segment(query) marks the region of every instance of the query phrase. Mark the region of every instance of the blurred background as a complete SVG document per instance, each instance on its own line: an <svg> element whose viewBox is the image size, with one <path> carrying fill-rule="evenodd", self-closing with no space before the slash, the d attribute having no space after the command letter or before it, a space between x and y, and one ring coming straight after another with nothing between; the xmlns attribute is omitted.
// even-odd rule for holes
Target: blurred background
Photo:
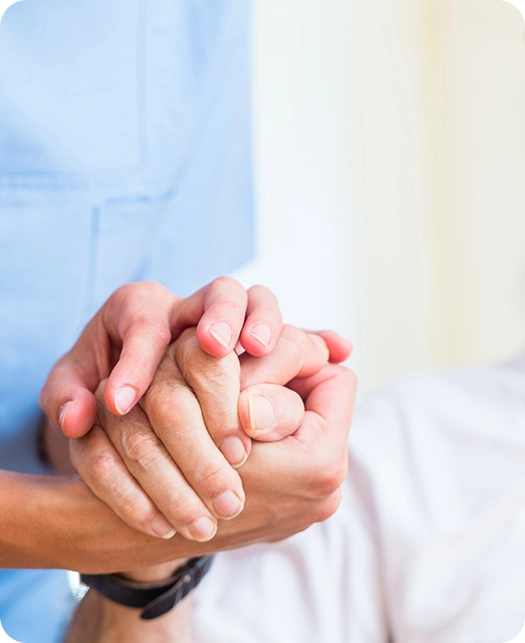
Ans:
<svg viewBox="0 0 525 643"><path fill-rule="evenodd" d="M525 346L525 25L518 10L503 0L289 0L255 0L253 66L254 72L253 103L259 242L258 259L234 275L247 285L262 281L276 292L287 320L311 328L334 327L357 345L351 363L360 376L362 393L400 374L420 369L506 359Z"/></svg>

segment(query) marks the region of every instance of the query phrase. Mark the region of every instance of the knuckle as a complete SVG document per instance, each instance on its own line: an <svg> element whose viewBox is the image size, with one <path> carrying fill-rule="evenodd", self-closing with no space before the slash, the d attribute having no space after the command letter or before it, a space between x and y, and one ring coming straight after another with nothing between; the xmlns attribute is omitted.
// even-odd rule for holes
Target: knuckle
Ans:
<svg viewBox="0 0 525 643"><path fill-rule="evenodd" d="M323 367L327 377L344 384L344 386L353 396L358 388L358 378L355 372L348 368L339 364L328 364Z"/></svg>
<svg viewBox="0 0 525 643"><path fill-rule="evenodd" d="M121 286L115 290L113 294L110 296L110 300L119 300L123 298L127 298L130 296L137 296L143 294L148 294L157 297L170 294L168 290L158 282L148 281L139 281L137 282L129 283Z"/></svg>
<svg viewBox="0 0 525 643"><path fill-rule="evenodd" d="M146 532L150 530L154 523L157 514L152 511L146 515L141 512L142 511L137 511L137 507L133 507L130 511L128 517L125 521L139 531Z"/></svg>
<svg viewBox="0 0 525 643"><path fill-rule="evenodd" d="M148 433L133 430L128 432L123 432L122 437L122 446L126 459L139 466L143 469L151 468L156 461L160 446L160 442L156 436L152 431Z"/></svg>
<svg viewBox="0 0 525 643"><path fill-rule="evenodd" d="M170 386L165 382L157 382L148 389L145 398L146 411L154 426L156 422L164 423L182 412L185 405L183 397L178 389L174 385Z"/></svg>
<svg viewBox="0 0 525 643"><path fill-rule="evenodd" d="M220 290L227 289L235 289L244 291L243 287L238 281L231 277L225 276L220 276L212 281L210 285L211 288Z"/></svg>
<svg viewBox="0 0 525 643"><path fill-rule="evenodd" d="M275 306L277 303L277 299L274 293L269 289L265 286L261 284L256 284L248 289L248 294L257 297L257 299L263 301L262 306L267 308L273 311Z"/></svg>
<svg viewBox="0 0 525 643"><path fill-rule="evenodd" d="M186 426L188 431L195 425L195 414L192 407L192 401L189 397L190 393L184 394L180 390L174 392L158 400L156 411L153 412L152 417L158 422L160 426L171 425L176 418L178 427Z"/></svg>
<svg viewBox="0 0 525 643"><path fill-rule="evenodd" d="M167 324L167 320L162 320L149 314L144 314L136 317L133 321L133 325L136 331L143 335L152 335L161 343L167 346L171 340L171 332Z"/></svg>
<svg viewBox="0 0 525 643"><path fill-rule="evenodd" d="M312 484L315 494L319 497L329 497L339 489L343 483L347 474L348 466L348 458L345 452L344 457L340 457L337 462L330 462L319 468L315 475L312 478Z"/></svg>
<svg viewBox="0 0 525 643"><path fill-rule="evenodd" d="M96 423L89 432L84 437L70 440L69 445L70 456L72 460L73 464L78 463L79 468L89 469L93 460L101 454L106 454L111 455L111 450L107 448L104 439L105 431Z"/></svg>
<svg viewBox="0 0 525 643"><path fill-rule="evenodd" d="M123 305L127 301L136 294L140 292L140 283L129 283L121 286L114 291L104 305L105 308L115 305L119 307Z"/></svg>
<svg viewBox="0 0 525 643"><path fill-rule="evenodd" d="M137 287L144 289L148 294L156 298L167 297L172 297L172 295L163 285L158 282L150 281L137 282Z"/></svg>
<svg viewBox="0 0 525 643"><path fill-rule="evenodd" d="M314 522L324 522L333 516L339 507L341 502L342 494L340 488L318 505L314 513Z"/></svg>
<svg viewBox="0 0 525 643"><path fill-rule="evenodd" d="M120 498L118 509L121 516L128 524L141 531L146 531L150 529L159 513L151 505L142 493L133 491L128 492Z"/></svg>
<svg viewBox="0 0 525 643"><path fill-rule="evenodd" d="M222 358L213 358L204 353L203 358L192 363L187 363L185 367L185 375L205 390L216 391L224 390L226 386L230 386L234 381L239 389L240 385L240 363L238 358L234 352Z"/></svg>
<svg viewBox="0 0 525 643"><path fill-rule="evenodd" d="M208 515L206 509L189 494L179 494L176 501L171 504L169 510L165 512L168 519L174 527L178 530L189 526L204 515Z"/></svg>
<svg viewBox="0 0 525 643"><path fill-rule="evenodd" d="M115 478L118 470L118 463L115 455L108 450L101 450L91 455L90 459L85 463L89 468L90 476L94 482L106 487L110 481ZM84 466L84 472L86 469Z"/></svg>
<svg viewBox="0 0 525 643"><path fill-rule="evenodd" d="M301 330L294 326L290 324L284 324L282 330L282 336L292 342L299 343L303 342L306 338L306 334Z"/></svg>
<svg viewBox="0 0 525 643"><path fill-rule="evenodd" d="M228 474L229 465L210 459L201 465L195 475L196 485L200 488L205 495L210 497L232 486L228 484L230 476Z"/></svg>
<svg viewBox="0 0 525 643"><path fill-rule="evenodd" d="M150 415L152 409L157 410L162 402L164 397L166 396L166 388L163 379L157 374L155 380L146 391L141 401L143 407L148 415Z"/></svg>
<svg viewBox="0 0 525 643"><path fill-rule="evenodd" d="M182 345L186 344L189 347L195 348L195 350L199 346L197 338L196 327L189 327L182 331L182 332L178 338L176 344L178 345Z"/></svg>
<svg viewBox="0 0 525 643"><path fill-rule="evenodd" d="M200 347L194 329L189 332L185 330L174 345L174 357L176 362L184 369L188 366L200 363L204 358L205 353Z"/></svg>

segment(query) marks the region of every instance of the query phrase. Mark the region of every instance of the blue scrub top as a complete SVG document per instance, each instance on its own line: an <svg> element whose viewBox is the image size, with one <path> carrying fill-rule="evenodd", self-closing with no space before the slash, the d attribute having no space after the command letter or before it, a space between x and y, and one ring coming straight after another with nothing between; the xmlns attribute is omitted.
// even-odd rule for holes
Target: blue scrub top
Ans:
<svg viewBox="0 0 525 643"><path fill-rule="evenodd" d="M26 472L47 473L37 456L36 432L40 419L38 393L53 362L72 345L84 324L115 288L136 279L158 280L178 294L188 294L219 274L227 273L251 257L253 249L252 194L249 123L249 0L25 0L8 9L0 26L0 468ZM0 619L8 634L22 643L56 643L72 608L63 572L8 571L0 571Z"/></svg>

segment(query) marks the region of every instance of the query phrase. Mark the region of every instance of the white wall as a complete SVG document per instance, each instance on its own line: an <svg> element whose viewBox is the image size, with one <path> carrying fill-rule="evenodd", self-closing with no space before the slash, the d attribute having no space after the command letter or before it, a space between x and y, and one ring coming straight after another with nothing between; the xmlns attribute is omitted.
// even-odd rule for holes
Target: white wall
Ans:
<svg viewBox="0 0 525 643"><path fill-rule="evenodd" d="M352 144L349 130L351 77L347 70L350 58L345 30L349 20L346 0L323 3L316 0L259 0L255 3L253 72L254 79L255 155L259 237L259 250L256 262L234 275L247 285L260 282L272 288L279 298L286 320L310 328L333 327L350 337L355 338L355 303L356 247L355 222L352 216L354 169L352 165Z"/></svg>
<svg viewBox="0 0 525 643"><path fill-rule="evenodd" d="M499 0L256 0L254 60L254 103L260 251L256 262L238 274L244 283L264 282L278 294L287 320L309 327L335 327L357 344L357 370L365 389L408 371L444 365L500 359L520 349L525 337L525 26L516 8Z"/></svg>
<svg viewBox="0 0 525 643"><path fill-rule="evenodd" d="M456 239L456 246L443 259L451 268L449 283L455 312L448 325L448 341L461 361L500 359L520 348L525 339L525 27L522 17L515 7L499 0L447 0L441 5L442 17L441 37L436 48L442 53L435 66L443 70L448 81L444 91L443 122L443 163L447 171L442 185L444 228L447 237Z"/></svg>

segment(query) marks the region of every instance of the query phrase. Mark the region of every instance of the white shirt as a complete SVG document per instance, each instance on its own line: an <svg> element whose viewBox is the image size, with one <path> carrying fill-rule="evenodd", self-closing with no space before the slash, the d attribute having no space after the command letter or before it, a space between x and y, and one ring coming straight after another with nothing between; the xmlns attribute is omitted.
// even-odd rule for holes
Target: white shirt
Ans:
<svg viewBox="0 0 525 643"><path fill-rule="evenodd" d="M456 370L408 377L375 394L357 411L350 437L350 470L341 507L327 523L319 524L279 545L259 545L217 556L214 567L197 592L194 623L197 643L476 643L505 643L521 631L525 618L525 361L519 360L509 365Z"/></svg>

